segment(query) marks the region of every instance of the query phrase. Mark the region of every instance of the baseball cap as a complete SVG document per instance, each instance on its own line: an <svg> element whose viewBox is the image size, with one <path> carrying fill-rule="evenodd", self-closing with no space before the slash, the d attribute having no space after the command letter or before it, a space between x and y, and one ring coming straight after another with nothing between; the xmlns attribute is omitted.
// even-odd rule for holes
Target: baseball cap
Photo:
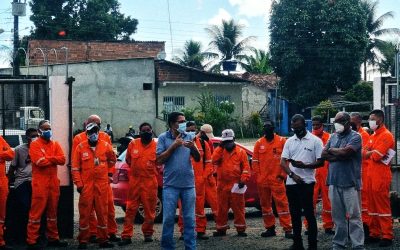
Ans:
<svg viewBox="0 0 400 250"><path fill-rule="evenodd" d="M205 132L208 137L208 138L212 138L214 137L213 133L213 129L211 125L209 124L205 124L200 127L200 131L201 131Z"/></svg>
<svg viewBox="0 0 400 250"><path fill-rule="evenodd" d="M235 136L234 133L235 132L231 129L226 129L222 131L221 141L226 141L233 140Z"/></svg>
<svg viewBox="0 0 400 250"><path fill-rule="evenodd" d="M90 123L86 125L86 131L89 131L96 128L98 131L99 128L97 124L95 123Z"/></svg>

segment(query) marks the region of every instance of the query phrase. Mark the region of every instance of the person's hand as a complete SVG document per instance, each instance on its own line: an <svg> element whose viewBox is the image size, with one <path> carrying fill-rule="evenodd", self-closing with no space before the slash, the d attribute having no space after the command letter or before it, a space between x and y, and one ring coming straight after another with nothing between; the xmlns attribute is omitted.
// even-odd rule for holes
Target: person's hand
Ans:
<svg viewBox="0 0 400 250"><path fill-rule="evenodd" d="M240 189L244 187L245 184L243 182L239 182L238 185L238 186Z"/></svg>
<svg viewBox="0 0 400 250"><path fill-rule="evenodd" d="M281 175L278 175L277 178L278 181L285 181L285 177Z"/></svg>
<svg viewBox="0 0 400 250"><path fill-rule="evenodd" d="M304 184L305 183L303 179L299 176L293 173L292 177L291 178L298 184Z"/></svg>
<svg viewBox="0 0 400 250"><path fill-rule="evenodd" d="M83 186L81 187L77 187L77 192L80 194L82 192L83 188Z"/></svg>
<svg viewBox="0 0 400 250"><path fill-rule="evenodd" d="M192 141L185 141L183 145L188 148L191 149L195 148L194 147L194 142Z"/></svg>
<svg viewBox="0 0 400 250"><path fill-rule="evenodd" d="M176 138L173 144L174 147L176 148L184 144L185 143L183 139L181 138L182 136L180 133Z"/></svg>
<svg viewBox="0 0 400 250"><path fill-rule="evenodd" d="M365 154L365 158L368 159L369 159L373 152L374 151L367 151Z"/></svg>
<svg viewBox="0 0 400 250"><path fill-rule="evenodd" d="M306 165L301 161L293 161L291 162L294 167L298 168L302 168L302 169L306 168Z"/></svg>

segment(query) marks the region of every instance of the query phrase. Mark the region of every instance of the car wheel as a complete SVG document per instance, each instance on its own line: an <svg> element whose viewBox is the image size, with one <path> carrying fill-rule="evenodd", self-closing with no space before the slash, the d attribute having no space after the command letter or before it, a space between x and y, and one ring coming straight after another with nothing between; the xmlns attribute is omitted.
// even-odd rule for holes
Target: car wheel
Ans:
<svg viewBox="0 0 400 250"><path fill-rule="evenodd" d="M158 194L156 206L156 211L155 216L156 214L155 221L156 222L162 222L162 210L163 210L161 193L160 191ZM142 204L140 204L138 210L135 220L135 223L143 223L144 219L144 209Z"/></svg>

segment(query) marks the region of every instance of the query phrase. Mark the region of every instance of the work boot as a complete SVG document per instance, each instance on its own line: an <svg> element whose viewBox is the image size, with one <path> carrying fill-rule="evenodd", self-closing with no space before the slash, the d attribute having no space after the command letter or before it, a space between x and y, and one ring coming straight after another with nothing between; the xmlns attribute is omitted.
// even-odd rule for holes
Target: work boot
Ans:
<svg viewBox="0 0 400 250"><path fill-rule="evenodd" d="M241 232L237 232L237 236L240 237L247 237L247 233L243 231L239 231Z"/></svg>
<svg viewBox="0 0 400 250"><path fill-rule="evenodd" d="M213 236L216 237L226 236L226 231L217 230L216 232L213 232Z"/></svg>
<svg viewBox="0 0 400 250"><path fill-rule="evenodd" d="M99 244L99 248L112 248L115 246L113 244L107 241Z"/></svg>
<svg viewBox="0 0 400 250"><path fill-rule="evenodd" d="M132 240L129 238L124 238L117 244L120 246L124 246L128 245L132 243Z"/></svg>
<svg viewBox="0 0 400 250"><path fill-rule="evenodd" d="M97 243L97 239L96 235L91 235L89 239L89 242L92 243Z"/></svg>
<svg viewBox="0 0 400 250"><path fill-rule="evenodd" d="M369 227L368 225L364 223L363 226L364 235L365 239L368 239L369 237L369 232L370 234Z"/></svg>
<svg viewBox="0 0 400 250"><path fill-rule="evenodd" d="M50 247L66 247L68 246L68 242L64 241L56 240L52 241L48 241L47 246Z"/></svg>
<svg viewBox="0 0 400 250"><path fill-rule="evenodd" d="M203 232L198 232L197 235L197 239L203 240L207 240L210 238Z"/></svg>
<svg viewBox="0 0 400 250"><path fill-rule="evenodd" d="M285 234L285 238L289 239L293 239L294 236L293 235L292 231L286 231Z"/></svg>
<svg viewBox="0 0 400 250"><path fill-rule="evenodd" d="M261 233L261 237L271 237L276 236L275 226L268 228L267 229L267 230Z"/></svg>
<svg viewBox="0 0 400 250"><path fill-rule="evenodd" d="M325 229L325 234L332 235L336 234L335 233L335 232L332 228L329 228Z"/></svg>
<svg viewBox="0 0 400 250"><path fill-rule="evenodd" d="M380 242L380 238L379 238L368 236L365 241L367 244L371 244Z"/></svg>
<svg viewBox="0 0 400 250"><path fill-rule="evenodd" d="M109 241L114 242L120 242L121 240L121 238L117 236L115 235L117 234L110 234L109 237Z"/></svg>
<svg viewBox="0 0 400 250"><path fill-rule="evenodd" d="M87 243L81 243L78 245L78 249L88 249Z"/></svg>
<svg viewBox="0 0 400 250"><path fill-rule="evenodd" d="M144 242L148 243L149 242L153 242L153 240L152 236L145 236L144 238Z"/></svg>
<svg viewBox="0 0 400 250"><path fill-rule="evenodd" d="M379 243L379 247L388 247L392 245L392 240L388 239L381 239Z"/></svg>

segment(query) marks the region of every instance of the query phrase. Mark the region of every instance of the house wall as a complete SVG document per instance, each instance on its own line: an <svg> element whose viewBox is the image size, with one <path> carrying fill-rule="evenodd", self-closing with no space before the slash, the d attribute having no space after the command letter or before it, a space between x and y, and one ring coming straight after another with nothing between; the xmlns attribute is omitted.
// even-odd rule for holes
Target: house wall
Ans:
<svg viewBox="0 0 400 250"><path fill-rule="evenodd" d="M252 112L259 112L267 102L268 97L267 92L267 90L253 85L248 84L243 86L242 90L243 112L243 117L246 121L249 118Z"/></svg>
<svg viewBox="0 0 400 250"><path fill-rule="evenodd" d="M73 85L73 112L74 130L82 128L82 124L89 115L94 114L100 115L102 119L102 128L103 130L108 122L112 125L115 139L125 135L131 125L137 130L139 125L144 121L154 124L155 114L155 99L154 84L155 80L154 59L132 59L126 60L109 61L69 64L69 75L75 78ZM49 76L58 75L65 75L65 65L51 65L49 68ZM43 67L30 67L30 74L43 74ZM152 90L143 90L143 83L152 83ZM21 74L25 74L25 68L21 68Z"/></svg>

